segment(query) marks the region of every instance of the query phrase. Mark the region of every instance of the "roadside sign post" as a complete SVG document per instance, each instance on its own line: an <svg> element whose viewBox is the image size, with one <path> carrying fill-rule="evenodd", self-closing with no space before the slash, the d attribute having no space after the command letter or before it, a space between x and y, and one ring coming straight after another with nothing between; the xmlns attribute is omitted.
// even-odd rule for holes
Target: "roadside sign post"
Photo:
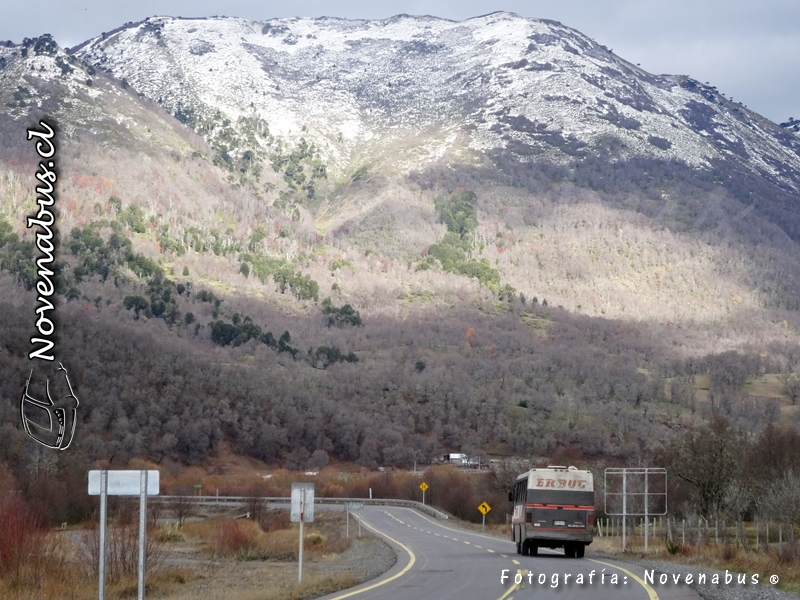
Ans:
<svg viewBox="0 0 800 600"><path fill-rule="evenodd" d="M100 472L101 476L100 491L100 517L99 550L99 600L105 600L105 586L106 582L105 571L105 565L107 548L106 539L107 503L108 481L108 472L104 470Z"/></svg>
<svg viewBox="0 0 800 600"><path fill-rule="evenodd" d="M159 495L159 470L126 470L122 471L90 470L88 476L88 495L100 495L100 528L98 572L99 580L99 600L105 600L106 576L105 578L107 542L106 538L107 502L107 495L133 496L140 495L139 546L138 575L138 600L144 600L144 584L146 561L146 499L148 495Z"/></svg>
<svg viewBox="0 0 800 600"><path fill-rule="evenodd" d="M623 508L622 515L623 513L622 543L622 551L624 552L626 548L626 532L627 510L626 502L627 498L627 471L623 471L623 490L622 494Z"/></svg>
<svg viewBox="0 0 800 600"><path fill-rule="evenodd" d="M145 470L140 470L140 504L139 527L139 549L138 572L138 600L144 600L144 593L145 585L144 581L145 569L146 533L147 509L147 488L148 472Z"/></svg>
<svg viewBox="0 0 800 600"><path fill-rule="evenodd" d="M482 515L482 532L485 531L485 519L486 515L491 509L490 505L485 501L479 505L478 508Z"/></svg>
<svg viewBox="0 0 800 600"><path fill-rule="evenodd" d="M349 515L351 511L359 511L359 515L358 519L359 525L359 538L361 536L360 512L363 507L364 503L362 502L347 502L345 505L347 513L346 521L347 523L346 529L347 533L347 537L349 538Z"/></svg>
<svg viewBox="0 0 800 600"><path fill-rule="evenodd" d="M422 491L422 504L425 505L425 492L429 487L426 482L423 481L420 485L419 487Z"/></svg>
<svg viewBox="0 0 800 600"><path fill-rule="evenodd" d="M303 516L305 501L304 497L300 502L300 514L299 537L299 560L298 579L298 583L301 583L302 579L303 549L304 543L304 534L303 529L304 521Z"/></svg>
<svg viewBox="0 0 800 600"><path fill-rule="evenodd" d="M605 500L605 511L607 515L617 515L622 517L622 550L626 551L627 541L627 516L644 516L644 550L648 552L649 522L649 516L667 515L667 471L663 468L647 467L639 468L606 468L604 476ZM621 477L621 492L608 490L620 490L620 485L616 482ZM655 507L650 503L655 499Z"/></svg>
<svg viewBox="0 0 800 600"><path fill-rule="evenodd" d="M313 522L314 518L314 483L293 483L291 490L291 503L290 518L291 522L300 522L299 545L299 554L298 583L302 583L302 569L304 537L303 530L305 521Z"/></svg>

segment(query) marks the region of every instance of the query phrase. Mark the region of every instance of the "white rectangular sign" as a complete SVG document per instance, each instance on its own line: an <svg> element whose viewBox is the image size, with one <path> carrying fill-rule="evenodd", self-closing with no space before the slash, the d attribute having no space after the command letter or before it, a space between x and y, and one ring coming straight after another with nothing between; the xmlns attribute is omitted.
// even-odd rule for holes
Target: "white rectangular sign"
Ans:
<svg viewBox="0 0 800 600"><path fill-rule="evenodd" d="M107 495L139 496L141 488L141 470L117 470L115 471L107 471ZM147 470L147 495L159 495L159 470ZM100 482L100 470L89 470L88 491L89 495L101 495Z"/></svg>
<svg viewBox="0 0 800 600"><path fill-rule="evenodd" d="M291 522L301 522L301 512L303 515L302 522L312 522L314 517L314 483L293 483L291 491L291 510L290 514Z"/></svg>

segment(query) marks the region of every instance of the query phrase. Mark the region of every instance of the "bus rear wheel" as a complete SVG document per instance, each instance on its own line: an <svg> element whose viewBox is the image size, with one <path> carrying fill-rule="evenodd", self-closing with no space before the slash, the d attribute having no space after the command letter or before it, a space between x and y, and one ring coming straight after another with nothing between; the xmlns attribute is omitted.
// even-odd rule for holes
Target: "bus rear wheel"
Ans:
<svg viewBox="0 0 800 600"><path fill-rule="evenodd" d="M577 558L583 558L585 554L585 544L581 543L578 543L576 547L576 554Z"/></svg>
<svg viewBox="0 0 800 600"><path fill-rule="evenodd" d="M523 553L523 547L521 542L516 542L516 552L519 556L520 555Z"/></svg>
<svg viewBox="0 0 800 600"><path fill-rule="evenodd" d="M576 553L576 549L574 545L570 544L565 544L564 549L565 556L568 558L574 558Z"/></svg>

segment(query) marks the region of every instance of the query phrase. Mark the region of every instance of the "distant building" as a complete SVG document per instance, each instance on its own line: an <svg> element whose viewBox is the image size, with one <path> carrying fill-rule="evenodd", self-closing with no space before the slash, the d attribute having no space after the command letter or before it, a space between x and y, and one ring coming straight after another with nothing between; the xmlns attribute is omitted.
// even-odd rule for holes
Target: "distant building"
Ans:
<svg viewBox="0 0 800 600"><path fill-rule="evenodd" d="M460 453L449 453L442 456L442 462L446 463L450 463L458 466L462 466L467 464L468 458L466 454Z"/></svg>

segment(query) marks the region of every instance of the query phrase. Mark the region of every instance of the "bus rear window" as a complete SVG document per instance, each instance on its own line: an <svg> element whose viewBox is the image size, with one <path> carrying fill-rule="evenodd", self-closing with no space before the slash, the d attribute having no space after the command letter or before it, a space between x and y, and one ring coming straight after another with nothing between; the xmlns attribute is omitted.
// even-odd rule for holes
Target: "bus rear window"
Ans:
<svg viewBox="0 0 800 600"><path fill-rule="evenodd" d="M527 504L548 504L573 506L594 506L594 492L590 491L556 490L538 489L529 489L527 495Z"/></svg>

